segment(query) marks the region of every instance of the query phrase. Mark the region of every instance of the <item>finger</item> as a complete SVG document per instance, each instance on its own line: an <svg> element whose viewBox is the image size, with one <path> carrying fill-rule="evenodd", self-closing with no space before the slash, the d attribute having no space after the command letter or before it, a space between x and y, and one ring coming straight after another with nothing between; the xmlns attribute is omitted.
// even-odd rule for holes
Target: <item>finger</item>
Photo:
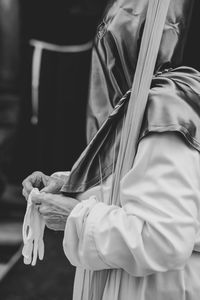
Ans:
<svg viewBox="0 0 200 300"><path fill-rule="evenodd" d="M33 188L33 185L31 181L29 179L28 181L28 177L27 179L23 181L22 186L23 184L24 191L25 189L28 194L29 194Z"/></svg>
<svg viewBox="0 0 200 300"><path fill-rule="evenodd" d="M24 188L22 191L22 195L24 196L27 201L28 198L28 194Z"/></svg>
<svg viewBox="0 0 200 300"><path fill-rule="evenodd" d="M39 171L37 171L33 173L26 178L24 180L22 183L23 187L25 188L28 193L30 193L33 188L35 187L40 189L46 185L50 177Z"/></svg>
<svg viewBox="0 0 200 300"><path fill-rule="evenodd" d="M50 206L55 211L56 209L59 213L59 211L62 211L63 214L68 214L74 207L78 202L77 200L73 198L67 197L61 194L42 193L40 193L40 196L42 196L41 201L41 203Z"/></svg>
<svg viewBox="0 0 200 300"><path fill-rule="evenodd" d="M48 176L43 173L39 171L37 171L33 173L30 179L30 182L31 180L33 186L38 188L40 190L45 186L49 177L50 176Z"/></svg>
<svg viewBox="0 0 200 300"><path fill-rule="evenodd" d="M62 181L58 179L53 178L49 178L49 179L46 185L41 191L42 192L48 193L52 193L54 194L59 192L63 184L63 181Z"/></svg>
<svg viewBox="0 0 200 300"><path fill-rule="evenodd" d="M55 224L51 222L47 221L45 221L47 227L51 230L57 231L61 230L59 224Z"/></svg>
<svg viewBox="0 0 200 300"><path fill-rule="evenodd" d="M41 210L41 208L48 207L49 207L49 210L52 205L53 201L52 197L53 197L55 196L51 194L41 193L37 193L35 194L36 193L32 194L32 198L31 199L33 204L37 206L39 205L40 206L39 210Z"/></svg>
<svg viewBox="0 0 200 300"><path fill-rule="evenodd" d="M41 194L33 195L32 200L35 203L40 203L44 205L51 205L55 203L55 199L56 195L54 194L42 192L39 193Z"/></svg>
<svg viewBox="0 0 200 300"><path fill-rule="evenodd" d="M48 206L44 205L40 205L38 208L38 209L41 215L42 214L44 216L49 216L51 213L52 215L52 213Z"/></svg>
<svg viewBox="0 0 200 300"><path fill-rule="evenodd" d="M47 182L47 185L40 191L42 192L49 193L53 193L57 192L58 188L58 184L56 182L52 181L50 181L49 185Z"/></svg>
<svg viewBox="0 0 200 300"><path fill-rule="evenodd" d="M58 194L45 193L41 192L38 194L33 194L32 197L32 202L35 204L40 204L46 205L55 209L70 210L73 208L73 204L75 200L72 198L66 197L62 195Z"/></svg>
<svg viewBox="0 0 200 300"><path fill-rule="evenodd" d="M42 175L41 179L43 184L43 188L46 188L44 187L48 186L49 180L50 182L51 177L46 175L42 173Z"/></svg>
<svg viewBox="0 0 200 300"><path fill-rule="evenodd" d="M41 182L41 176L39 172L34 172L25 179L24 180L22 183L23 188L25 189L27 194L31 194L30 193L34 187L38 187L39 185L40 180Z"/></svg>
<svg viewBox="0 0 200 300"><path fill-rule="evenodd" d="M65 229L66 223L66 219L65 222L58 222L50 220L45 220L45 223L48 228L55 231L62 231Z"/></svg>

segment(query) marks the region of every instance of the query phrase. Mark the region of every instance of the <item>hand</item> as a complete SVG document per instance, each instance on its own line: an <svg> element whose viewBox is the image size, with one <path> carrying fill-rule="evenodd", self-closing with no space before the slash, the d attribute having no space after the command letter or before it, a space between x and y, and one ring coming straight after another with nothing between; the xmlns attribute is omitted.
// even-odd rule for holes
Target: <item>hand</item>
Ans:
<svg viewBox="0 0 200 300"><path fill-rule="evenodd" d="M58 193L63 185L64 183L64 178L62 177L48 176L41 172L38 171L34 172L26 178L25 179L22 183L23 187L23 189L22 193L27 200L30 193L33 188L38 188L38 189L48 193Z"/></svg>
<svg viewBox="0 0 200 300"><path fill-rule="evenodd" d="M65 195L59 194L54 194L46 193L41 192L40 194L34 195L33 194L32 201L34 204L39 205L39 211L40 213L43 217L48 228L55 230L64 230L66 224L67 218L71 212L74 207L80 202L76 200L76 199L64 196Z"/></svg>

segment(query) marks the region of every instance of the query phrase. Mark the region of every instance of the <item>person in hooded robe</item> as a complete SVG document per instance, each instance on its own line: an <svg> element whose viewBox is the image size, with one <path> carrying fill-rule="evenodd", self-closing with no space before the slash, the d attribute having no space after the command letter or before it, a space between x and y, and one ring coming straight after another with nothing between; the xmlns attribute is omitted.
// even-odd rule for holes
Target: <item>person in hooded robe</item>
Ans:
<svg viewBox="0 0 200 300"><path fill-rule="evenodd" d="M92 56L92 64L89 94L87 128L88 145L74 165L70 173L59 173L48 176L40 172L34 172L23 181L23 194L27 199L33 187L41 188L41 193L32 199L37 206L48 227L54 230L64 230L63 248L67 258L77 268L74 286L74 300L119 300L123 299L152 300L182 299L198 300L200 293L199 279L200 273L200 217L199 213L200 201L200 79L198 55L194 60L191 44L195 42L194 30L198 23L199 2L189 0L171 0L166 20L139 138L133 168L121 179L119 194L120 203L111 202L111 189L119 148L120 138L136 67L140 43L145 21L148 0L118 0L109 2L102 21L97 30Z"/></svg>

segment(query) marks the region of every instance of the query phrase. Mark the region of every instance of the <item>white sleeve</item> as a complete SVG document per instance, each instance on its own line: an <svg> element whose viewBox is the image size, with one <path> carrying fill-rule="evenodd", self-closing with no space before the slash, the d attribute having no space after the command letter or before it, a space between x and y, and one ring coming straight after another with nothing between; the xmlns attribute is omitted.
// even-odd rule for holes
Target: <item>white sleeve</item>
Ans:
<svg viewBox="0 0 200 300"><path fill-rule="evenodd" d="M142 140L139 145L137 155L133 167L121 181L121 207L107 205L91 199L83 201L74 208L67 221L63 243L65 254L73 265L92 270L113 269L120 268L134 276L143 276L157 272L163 272L183 268L193 250L199 226L200 176L200 158L198 152L186 144L182 137L174 133L152 134Z"/></svg>

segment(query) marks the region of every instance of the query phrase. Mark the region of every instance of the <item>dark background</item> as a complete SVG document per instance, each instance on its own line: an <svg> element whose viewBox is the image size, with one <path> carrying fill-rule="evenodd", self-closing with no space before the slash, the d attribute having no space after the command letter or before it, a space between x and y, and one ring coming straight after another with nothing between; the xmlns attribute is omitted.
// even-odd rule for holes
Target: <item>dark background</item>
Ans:
<svg viewBox="0 0 200 300"><path fill-rule="evenodd" d="M11 268L13 258L20 250L21 240L15 241L16 226L20 227L22 224L26 203L21 194L21 181L33 171L40 170L49 175L56 171L69 170L83 149L86 145L85 130L86 107L91 54L91 50L78 53L66 53L43 51L40 70L38 124L31 124L32 108L32 64L34 47L29 44L31 39L39 40L61 46L83 44L93 39L105 2L101 0L84 1L72 0L0 0L0 300L43 300L71 299L74 275L74 269L69 263L63 253L62 244L63 233L46 230L45 235L45 259L34 267L24 265L21 257ZM1 271L5 266L9 272L1 279Z"/></svg>

